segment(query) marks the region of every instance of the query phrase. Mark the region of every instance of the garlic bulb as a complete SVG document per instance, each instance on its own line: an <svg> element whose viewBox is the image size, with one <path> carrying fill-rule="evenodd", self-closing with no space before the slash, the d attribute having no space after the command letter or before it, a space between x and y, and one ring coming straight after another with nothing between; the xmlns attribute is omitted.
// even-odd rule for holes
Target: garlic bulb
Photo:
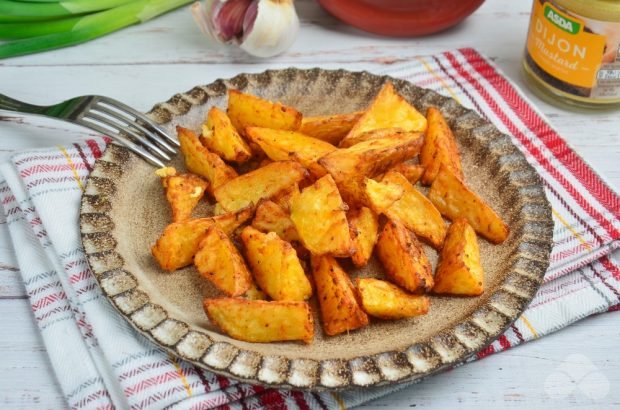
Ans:
<svg viewBox="0 0 620 410"><path fill-rule="evenodd" d="M250 54L259 57L271 57L286 51L295 40L299 27L299 20L292 0L206 0L204 5L198 1L193 4L191 10L198 25L205 34L224 44L235 44Z"/></svg>

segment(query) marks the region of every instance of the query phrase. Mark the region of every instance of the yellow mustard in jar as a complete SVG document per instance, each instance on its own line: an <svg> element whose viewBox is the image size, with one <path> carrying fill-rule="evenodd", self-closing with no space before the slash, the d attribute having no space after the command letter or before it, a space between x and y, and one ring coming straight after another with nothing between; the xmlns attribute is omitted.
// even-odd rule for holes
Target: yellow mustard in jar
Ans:
<svg viewBox="0 0 620 410"><path fill-rule="evenodd" d="M523 65L526 78L536 91L541 91L544 96L552 96L554 100L586 107L620 107L620 0L534 0Z"/></svg>

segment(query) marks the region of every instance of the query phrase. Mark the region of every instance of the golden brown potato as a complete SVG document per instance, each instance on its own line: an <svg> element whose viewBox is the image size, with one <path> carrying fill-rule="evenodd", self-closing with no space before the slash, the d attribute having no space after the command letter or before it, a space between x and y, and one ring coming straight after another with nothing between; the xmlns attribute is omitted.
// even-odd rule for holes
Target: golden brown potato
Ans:
<svg viewBox="0 0 620 410"><path fill-rule="evenodd" d="M428 292L433 286L433 278L431 270L431 265L421 245L413 234L412 235L401 222L397 221L389 220L385 225L380 235L376 246L379 259L382 263L385 269L386 276L397 285L412 293L421 293Z"/></svg>
<svg viewBox="0 0 620 410"><path fill-rule="evenodd" d="M200 142L196 134L192 131L183 127L177 126L178 137L180 144L180 149L184 156L186 166L190 172L201 176L207 179L210 183L209 189L213 190L224 183L237 177L236 171L225 163L218 155L211 152Z"/></svg>
<svg viewBox="0 0 620 410"><path fill-rule="evenodd" d="M337 145L349 132L354 125L365 112L362 111L352 113L309 117L303 117L300 132L311 137L325 141L333 145Z"/></svg>
<svg viewBox="0 0 620 410"><path fill-rule="evenodd" d="M203 303L205 311L210 321L232 338L244 341L263 343L268 342L300 340L306 343L311 343L314 335L314 326L312 313L310 307L306 302L292 301L274 301L252 300L233 298L217 298L215 299L205 299Z"/></svg>
<svg viewBox="0 0 620 410"><path fill-rule="evenodd" d="M354 264L358 267L362 267L367 264L372 254L375 245L377 241L378 229L378 217L372 210L366 207L352 210L347 214L352 240L355 251L351 257Z"/></svg>
<svg viewBox="0 0 620 410"><path fill-rule="evenodd" d="M424 167L421 165L408 162L403 162L389 169L388 172L397 172L405 176L411 185L415 185L419 181L421 177L424 172Z"/></svg>
<svg viewBox="0 0 620 410"><path fill-rule="evenodd" d="M362 142L378 139L387 138L397 138L406 139L410 138L415 137L422 134L422 133L410 131L408 132L403 130L399 128L383 128L363 133L353 137L348 137L342 140L339 145L340 148L347 148Z"/></svg>
<svg viewBox="0 0 620 410"><path fill-rule="evenodd" d="M256 209L255 216L252 222L253 227L265 233L271 232L275 232L279 237L288 242L299 241L300 239L296 229L288 213L279 205L274 202L266 200L268 201L261 201Z"/></svg>
<svg viewBox="0 0 620 410"><path fill-rule="evenodd" d="M191 219L186 221L173 223L167 226L162 234L152 248L152 254L162 269L169 271L175 270L191 264L199 246L200 242L210 227L215 224L226 233L230 234L252 216L252 210L248 208L235 213L230 213L207 218L203 218Z"/></svg>
<svg viewBox="0 0 620 410"><path fill-rule="evenodd" d="M509 227L493 209L480 197L466 186L463 181L451 172L450 169L442 165L438 174L431 186L428 196L431 201L439 211L443 215L452 220L462 217L466 218L475 231L493 243L501 243L507 239L509 234Z"/></svg>
<svg viewBox="0 0 620 410"><path fill-rule="evenodd" d="M312 256L311 260L313 275L316 285L317 297L319 301L323 329L326 334L331 336L368 325L369 321L367 315L359 306L353 286L347 274L339 265L334 257L326 255L321 256Z"/></svg>
<svg viewBox="0 0 620 410"><path fill-rule="evenodd" d="M207 181L194 174L183 174L181 175L172 175L162 178L162 183L166 192L166 198L172 210L172 222L178 222L190 219L192 211L202 198L209 184Z"/></svg>
<svg viewBox="0 0 620 410"><path fill-rule="evenodd" d="M296 131L280 130L256 127L249 127L245 129L248 137L262 149L269 158L275 161L294 160L298 162L311 171L314 176L319 177L323 176L326 172L324 168L317 163L318 159L337 149L330 144L321 140L310 137Z"/></svg>
<svg viewBox="0 0 620 410"><path fill-rule="evenodd" d="M384 172L391 167L413 157L418 153L423 141L421 134L412 134L411 138L404 138L390 137L362 142L351 147L336 150L321 158L319 162L333 177L345 202L352 206L358 205L365 206L365 197L363 183L365 177L371 178Z"/></svg>
<svg viewBox="0 0 620 410"><path fill-rule="evenodd" d="M302 119L302 114L293 108L285 106L278 102L272 102L253 95L243 93L237 90L229 90L227 95L229 96L227 113L233 125L241 135L245 135L245 131L246 127L261 127L286 130L295 130L299 129Z"/></svg>
<svg viewBox="0 0 620 410"><path fill-rule="evenodd" d="M317 180L313 185L305 188L299 195L292 197L290 218L295 226L303 245L314 255L329 254L342 257L350 256L354 251L345 212L347 208L343 202L333 179L329 174Z"/></svg>
<svg viewBox="0 0 620 410"><path fill-rule="evenodd" d="M213 195L224 210L232 212L248 206L256 206L261 199L268 199L305 178L307 174L306 168L294 161L281 161L272 163L231 180L215 189Z"/></svg>
<svg viewBox="0 0 620 410"><path fill-rule="evenodd" d="M199 244L198 250L194 258L194 264L199 272L203 277L211 282L220 290L229 296L241 296L249 290L253 281L250 273L243 258L226 233L221 230L217 225L212 225L208 229L204 237Z"/></svg>
<svg viewBox="0 0 620 410"><path fill-rule="evenodd" d="M442 164L449 168L459 179L463 179L463 174L458 149L455 138L450 128L442 114L438 109L431 107L427 112L428 128L420 154L420 164L426 168L421 180L423 184L430 185L437 175Z"/></svg>
<svg viewBox="0 0 620 410"><path fill-rule="evenodd" d="M474 296L481 295L484 290L484 273L481 265L479 248L475 231L463 217L454 221L448 231L445 244L442 250L439 264L436 271L433 292L442 294Z"/></svg>
<svg viewBox="0 0 620 410"><path fill-rule="evenodd" d="M440 249L444 241L447 229L444 221L440 213L429 199L412 186L405 177L398 173L389 172L384 175L382 181L399 185L404 188L404 193L402 197L386 209L384 213L388 218L402 222L406 227L417 235L425 240L436 249Z"/></svg>
<svg viewBox="0 0 620 410"><path fill-rule="evenodd" d="M364 189L366 201L371 209L378 214L383 214L395 202L400 199L401 199L405 192L405 188L400 184L389 181L377 181L373 179L366 178L364 181Z"/></svg>
<svg viewBox="0 0 620 410"><path fill-rule="evenodd" d="M354 138L365 133L387 128L398 128L406 132L425 132L427 127L427 119L412 106L399 94L395 90L391 82L387 81L383 86L372 102L370 106L357 122L348 134L341 142L345 144L347 139Z"/></svg>
<svg viewBox="0 0 620 410"><path fill-rule="evenodd" d="M261 290L257 287L253 280L250 287L245 293L244 293L242 297L249 300L267 300L268 296Z"/></svg>
<svg viewBox="0 0 620 410"><path fill-rule="evenodd" d="M252 155L251 149L238 133L232 124L226 113L216 107L212 107L208 113L206 121L202 127L202 134L200 140L208 149L217 154L224 160L238 163L242 163L248 161Z"/></svg>
<svg viewBox="0 0 620 410"><path fill-rule="evenodd" d="M384 319L398 319L411 317L425 314L429 311L430 302L429 297L422 295L413 295L388 282L373 278L357 278L356 284L362 307L366 313L372 316Z"/></svg>
<svg viewBox="0 0 620 410"><path fill-rule="evenodd" d="M312 294L312 287L291 244L281 239L273 232L265 234L249 226L243 229L240 236L245 246L246 257L258 286L269 296L275 300L307 300Z"/></svg>

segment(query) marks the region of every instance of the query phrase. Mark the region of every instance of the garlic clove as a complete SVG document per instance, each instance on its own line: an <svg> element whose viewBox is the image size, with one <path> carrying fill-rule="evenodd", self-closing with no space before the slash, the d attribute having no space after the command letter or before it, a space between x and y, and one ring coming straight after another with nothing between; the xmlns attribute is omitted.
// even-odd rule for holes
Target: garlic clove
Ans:
<svg viewBox="0 0 620 410"><path fill-rule="evenodd" d="M299 29L299 20L292 0L205 0L204 5L197 1L192 5L191 11L197 24L203 33L224 44L236 44L250 54L260 57L271 57L286 51L294 42Z"/></svg>
<svg viewBox="0 0 620 410"><path fill-rule="evenodd" d="M244 33L240 47L250 54L260 57L271 57L282 53L288 49L294 42L298 33L300 25L299 20L294 7L293 0L258 0L255 20L251 26L244 21L244 25L252 28Z"/></svg>

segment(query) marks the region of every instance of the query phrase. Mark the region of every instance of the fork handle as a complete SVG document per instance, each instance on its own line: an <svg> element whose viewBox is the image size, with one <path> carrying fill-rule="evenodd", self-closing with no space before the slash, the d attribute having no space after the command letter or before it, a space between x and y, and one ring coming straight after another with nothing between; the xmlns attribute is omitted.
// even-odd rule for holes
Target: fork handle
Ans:
<svg viewBox="0 0 620 410"><path fill-rule="evenodd" d="M12 98L2 94L0 94L0 110L4 110L16 112L35 114L42 114L46 107L44 107L26 103Z"/></svg>

